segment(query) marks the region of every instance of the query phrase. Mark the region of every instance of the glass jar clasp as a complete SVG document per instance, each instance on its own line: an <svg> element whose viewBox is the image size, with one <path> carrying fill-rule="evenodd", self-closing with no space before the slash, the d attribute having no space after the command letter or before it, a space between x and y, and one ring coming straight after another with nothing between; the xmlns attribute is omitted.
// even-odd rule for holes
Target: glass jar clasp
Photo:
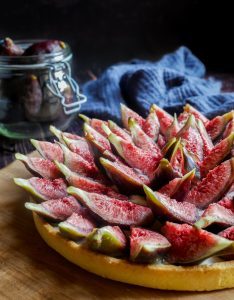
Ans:
<svg viewBox="0 0 234 300"><path fill-rule="evenodd" d="M71 69L69 63L65 62L61 62L55 65L48 64L49 72L48 80L47 81L46 86L51 93L55 96L59 98L63 107L64 113L67 115L74 113L80 110L81 105L87 101L87 97L80 92L79 86L75 80L71 77ZM68 86L71 90L72 94L72 101L68 104L68 100L65 95L65 91Z"/></svg>

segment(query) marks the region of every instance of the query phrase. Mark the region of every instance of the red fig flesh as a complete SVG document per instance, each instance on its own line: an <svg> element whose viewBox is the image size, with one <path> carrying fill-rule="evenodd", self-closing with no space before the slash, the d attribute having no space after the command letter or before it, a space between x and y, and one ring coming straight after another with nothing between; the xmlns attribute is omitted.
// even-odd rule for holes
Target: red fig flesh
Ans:
<svg viewBox="0 0 234 300"><path fill-rule="evenodd" d="M209 154L205 158L202 162L200 166L200 169L202 177L206 176L208 172L214 168L224 160L226 156L230 153L232 148L234 144L234 132L228 136L228 137L217 144L212 148Z"/></svg>
<svg viewBox="0 0 234 300"><path fill-rule="evenodd" d="M87 177L85 177L68 169L66 166L60 163L56 163L56 164L62 173L64 174L67 181L70 185L84 190L84 191L101 194L107 195L107 196L121 200L128 200L128 198L124 195L120 194L110 187L105 185L104 184Z"/></svg>
<svg viewBox="0 0 234 300"><path fill-rule="evenodd" d="M33 157L31 158L26 156L19 153L16 153L15 155L16 159L17 159L23 162L29 171L33 174L37 176L40 176L49 179L54 179L59 178L61 174L59 170L54 163L49 160L41 158Z"/></svg>
<svg viewBox="0 0 234 300"><path fill-rule="evenodd" d="M133 141L135 144L137 146L143 150L148 151L150 151L155 158L157 158L158 161L162 159L163 156L161 151L158 145L144 132L134 119L130 118L129 121L129 130L130 130Z"/></svg>
<svg viewBox="0 0 234 300"><path fill-rule="evenodd" d="M182 141L185 145L186 149L194 154L198 157L200 161L203 160L203 142L200 135L196 125L196 121L194 116L192 115L190 115L190 116L185 124L177 134L177 137L180 137Z"/></svg>
<svg viewBox="0 0 234 300"><path fill-rule="evenodd" d="M131 229L130 242L130 260L136 262L151 263L155 261L158 256L164 253L170 248L170 244L169 242L165 237L158 233L153 231L141 228L132 227Z"/></svg>
<svg viewBox="0 0 234 300"><path fill-rule="evenodd" d="M202 260L217 253L222 250L230 246L232 242L224 238L201 229L198 229L190 225L186 224L178 224L167 222L166 223L161 230L163 234L168 240L170 242L171 246L167 254L167 260L171 263L179 263L183 264L190 263Z"/></svg>
<svg viewBox="0 0 234 300"><path fill-rule="evenodd" d="M184 108L184 111L188 113L189 114L195 115L193 116L198 120L202 121L204 123L202 124L207 124L209 121L210 120L206 117L204 115L191 105L190 104L186 104Z"/></svg>
<svg viewBox="0 0 234 300"><path fill-rule="evenodd" d="M140 126L142 128L145 122L145 121L142 117L132 110L126 106L122 104L121 105L121 113L123 126L127 129L130 129L128 128L128 124L129 118L131 118L135 119Z"/></svg>
<svg viewBox="0 0 234 300"><path fill-rule="evenodd" d="M149 180L145 175L138 173L133 169L122 163L117 161L111 161L107 159L101 158L100 157L100 161L105 170L110 178L120 189L125 191L127 193L131 193L142 192L143 186L143 184L149 184Z"/></svg>
<svg viewBox="0 0 234 300"><path fill-rule="evenodd" d="M142 128L147 135L154 141L157 141L158 139L160 128L160 124L157 116L154 111L150 111L149 115L148 115Z"/></svg>
<svg viewBox="0 0 234 300"><path fill-rule="evenodd" d="M166 217L171 220L174 221L192 224L194 224L199 217L200 213L200 212L196 207L196 206L190 203L186 202L179 202L174 199L170 199L170 198L158 192L153 192L149 187L145 186L144 185L144 190L146 194L148 204L152 209L156 216L161 216L165 218Z"/></svg>
<svg viewBox="0 0 234 300"><path fill-rule="evenodd" d="M29 180L17 178L13 179L15 183L23 188L37 198L44 201L48 200L57 199L63 198L67 196L67 191L66 193L67 186L63 179L60 178L58 179L51 180L43 178L31 177L33 178L27 179Z"/></svg>
<svg viewBox="0 0 234 300"><path fill-rule="evenodd" d="M80 212L81 208L81 206L75 198L71 196L70 196L59 199L46 201L39 204L34 203L30 202L26 202L25 205L26 208L35 212L40 215L56 220L62 221L66 219L71 216L73 212Z"/></svg>
<svg viewBox="0 0 234 300"><path fill-rule="evenodd" d="M203 213L200 219L196 222L195 226L198 228L205 228L212 224L216 223L217 224L228 226L234 225L234 214L231 210L224 207L216 203L210 205L209 206Z"/></svg>
<svg viewBox="0 0 234 300"><path fill-rule="evenodd" d="M228 188L229 188L232 183L233 179L234 165L234 158L226 161L209 172L207 176L200 182L189 191L184 200L185 201L195 204L198 208L206 208L209 204L213 202L217 202L223 195Z"/></svg>
<svg viewBox="0 0 234 300"><path fill-rule="evenodd" d="M67 192L73 195L84 205L97 217L103 221L113 225L129 226L134 225L146 225L152 222L153 216L152 212L150 208L134 204L128 201L123 201L111 198L103 195L92 193L88 193L82 190L73 187L69 187Z"/></svg>
<svg viewBox="0 0 234 300"><path fill-rule="evenodd" d="M232 120L234 112L232 111L229 112L221 116L217 116L211 120L206 124L206 129L212 140L213 141L215 140L223 133L228 122Z"/></svg>
<svg viewBox="0 0 234 300"><path fill-rule="evenodd" d="M51 143L49 142L39 141L32 139L30 141L43 158L47 159L51 161L56 160L60 162L63 162L64 158L63 156L63 152L61 148L58 144Z"/></svg>
<svg viewBox="0 0 234 300"><path fill-rule="evenodd" d="M68 219L58 224L58 225L60 232L69 238L76 240L81 238L86 237L91 233L96 226L94 220L90 217L85 209L83 209L78 212L74 212Z"/></svg>
<svg viewBox="0 0 234 300"><path fill-rule="evenodd" d="M158 119L160 124L160 131L164 136L166 133L166 132L172 123L173 121L173 117L168 113L164 110L158 106L154 104L153 104L151 108L151 111L154 111L157 116Z"/></svg>
<svg viewBox="0 0 234 300"><path fill-rule="evenodd" d="M177 200L178 201L183 201L184 198L189 191L194 177L195 175L195 170L192 170L181 178L176 178L172 180L166 185L164 186L159 190L157 191L164 195Z"/></svg>
<svg viewBox="0 0 234 300"><path fill-rule="evenodd" d="M112 133L108 136L108 138L113 145L120 156L126 161L128 165L132 167L140 170L151 179L154 175L154 172L158 164L158 160L150 151L146 151L139 148L132 143L129 142L119 137Z"/></svg>

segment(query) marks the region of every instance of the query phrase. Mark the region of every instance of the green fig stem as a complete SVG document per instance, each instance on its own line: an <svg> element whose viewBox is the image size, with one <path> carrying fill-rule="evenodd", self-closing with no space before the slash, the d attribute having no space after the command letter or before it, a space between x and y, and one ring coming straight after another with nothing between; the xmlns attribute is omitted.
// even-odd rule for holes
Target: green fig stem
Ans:
<svg viewBox="0 0 234 300"><path fill-rule="evenodd" d="M83 114L79 114L79 117L85 122L89 124L90 124L91 120L90 118Z"/></svg>

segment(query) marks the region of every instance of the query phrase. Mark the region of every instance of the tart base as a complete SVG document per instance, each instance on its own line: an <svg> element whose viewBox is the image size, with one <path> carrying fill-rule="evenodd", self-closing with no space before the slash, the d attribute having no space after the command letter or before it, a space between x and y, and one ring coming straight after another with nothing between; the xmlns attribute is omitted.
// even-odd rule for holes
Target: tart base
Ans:
<svg viewBox="0 0 234 300"><path fill-rule="evenodd" d="M79 244L67 239L60 235L59 231L48 223L42 218L35 213L33 213L34 222L39 233L46 243L69 261L90 272L106 278L125 283L146 287L165 290L190 291L210 291L234 287L234 261L221 262L217 262L210 265L182 266L166 265L147 265L135 264L123 259L119 259L100 254L92 251Z"/></svg>

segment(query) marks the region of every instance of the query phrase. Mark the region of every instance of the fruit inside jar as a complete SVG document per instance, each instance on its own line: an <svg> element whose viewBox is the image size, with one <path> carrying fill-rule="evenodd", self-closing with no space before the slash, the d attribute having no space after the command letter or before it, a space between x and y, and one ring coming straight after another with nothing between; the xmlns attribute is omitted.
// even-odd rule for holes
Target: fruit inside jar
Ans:
<svg viewBox="0 0 234 300"><path fill-rule="evenodd" d="M48 129L50 123L63 130L68 127L74 117L74 113L78 111L82 102L85 102L86 98L78 92L77 83L71 78L72 57L72 53L68 44L64 42L56 40L20 40L16 41L6 38L0 42L0 135L16 139L34 137L47 136L51 135Z"/></svg>

